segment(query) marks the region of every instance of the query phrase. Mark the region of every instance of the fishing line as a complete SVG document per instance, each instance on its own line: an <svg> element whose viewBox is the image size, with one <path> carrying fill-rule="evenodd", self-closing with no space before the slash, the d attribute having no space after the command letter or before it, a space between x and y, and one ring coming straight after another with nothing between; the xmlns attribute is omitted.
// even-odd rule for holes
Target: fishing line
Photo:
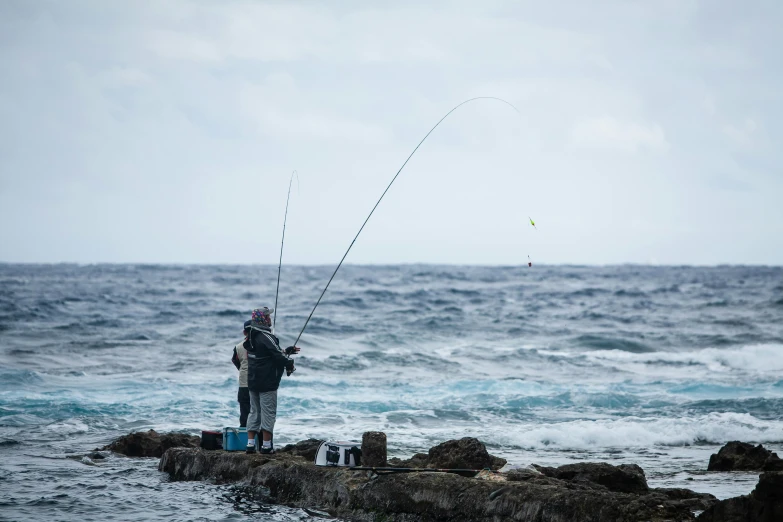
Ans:
<svg viewBox="0 0 783 522"><path fill-rule="evenodd" d="M293 346L296 346L321 300L354 244L372 215L392 185L411 158L434 130L452 113L462 106L475 100L487 99L499 101L513 108L517 113L521 115L520 111L511 103L500 98L488 96L481 96L472 98L461 102L444 115L429 131L416 146L396 173L374 206L350 244L348 248L328 281L295 341Z"/></svg>
<svg viewBox="0 0 783 522"><path fill-rule="evenodd" d="M286 203L281 242L281 246L279 260L277 282L275 301L273 315L272 333L274 333L278 303L279 288L280 282L282 261L284 242L288 208L289 204L292 182L295 175L296 175L298 186L299 189L299 180L297 171L295 169L291 175L289 182L288 193Z"/></svg>

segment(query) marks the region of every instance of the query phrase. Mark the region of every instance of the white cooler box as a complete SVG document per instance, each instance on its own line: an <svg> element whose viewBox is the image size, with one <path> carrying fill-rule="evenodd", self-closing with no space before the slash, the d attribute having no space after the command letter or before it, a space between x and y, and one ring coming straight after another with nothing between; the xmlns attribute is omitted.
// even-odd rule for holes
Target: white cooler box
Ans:
<svg viewBox="0 0 783 522"><path fill-rule="evenodd" d="M361 453L360 444L348 442L340 441L335 442L331 441L327 441L321 443L316 454L314 465L323 466L331 466L348 467L361 466Z"/></svg>

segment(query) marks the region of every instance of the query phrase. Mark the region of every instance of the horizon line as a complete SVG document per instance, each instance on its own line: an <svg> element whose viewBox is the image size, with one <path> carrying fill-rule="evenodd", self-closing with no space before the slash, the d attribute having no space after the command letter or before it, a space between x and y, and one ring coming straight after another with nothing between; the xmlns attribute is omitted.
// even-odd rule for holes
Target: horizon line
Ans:
<svg viewBox="0 0 783 522"><path fill-rule="evenodd" d="M89 262L62 261L52 262L27 262L5 261L0 260L0 266L117 266L239 266L278 267L276 263L218 262L141 262L131 261L127 262L111 261ZM753 263L734 263L722 262L706 264L672 263L627 262L607 263L543 263L534 263L534 266L553 267L663 267L713 268L728 267L783 268L783 264ZM519 264L484 264L432 262L370 263L344 263L344 266L369 267L424 266L459 267L492 268L510 268L527 266L527 261ZM324 267L334 267L335 263L283 263L284 266L317 268Z"/></svg>

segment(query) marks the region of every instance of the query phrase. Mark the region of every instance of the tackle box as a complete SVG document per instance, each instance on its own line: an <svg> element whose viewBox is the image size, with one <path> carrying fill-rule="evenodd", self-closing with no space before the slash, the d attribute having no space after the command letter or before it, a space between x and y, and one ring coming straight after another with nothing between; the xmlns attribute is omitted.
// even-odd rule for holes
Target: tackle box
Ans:
<svg viewBox="0 0 783 522"><path fill-rule="evenodd" d="M361 466L361 453L360 444L340 441L335 442L331 441L325 441L320 444L314 460L315 465L320 466L335 466L348 467Z"/></svg>
<svg viewBox="0 0 783 522"><path fill-rule="evenodd" d="M201 440L200 447L208 450L212 450L221 449L223 445L222 441L223 433L219 431L202 430L201 435Z"/></svg>

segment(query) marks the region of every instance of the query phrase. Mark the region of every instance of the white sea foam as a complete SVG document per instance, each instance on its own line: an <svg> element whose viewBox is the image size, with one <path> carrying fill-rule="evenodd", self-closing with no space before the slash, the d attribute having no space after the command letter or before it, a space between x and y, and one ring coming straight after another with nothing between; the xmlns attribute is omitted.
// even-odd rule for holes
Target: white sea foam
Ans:
<svg viewBox="0 0 783 522"><path fill-rule="evenodd" d="M669 363L700 365L713 372L725 372L735 370L774 374L783 374L783 345L775 344L761 344L728 349L708 348L699 350L680 352L670 352L634 353L616 350L606 350L590 352L586 355L588 359L603 361L644 364Z"/></svg>
<svg viewBox="0 0 783 522"><path fill-rule="evenodd" d="M585 360L594 365L606 368L612 372L615 379L624 379L628 374L640 377L645 381L664 380L680 380L691 381L696 379L702 382L729 381L729 382L742 381L750 383L766 380L783 378L783 344L761 344L728 348L710 348L673 352L666 351L643 353L635 353L619 350L599 350L587 352L557 351L538 350L541 354L561 360Z"/></svg>
<svg viewBox="0 0 783 522"><path fill-rule="evenodd" d="M90 428L86 423L78 419L68 419L63 421L54 423L47 426L48 431L62 435L71 435L79 433L87 433Z"/></svg>
<svg viewBox="0 0 783 522"><path fill-rule="evenodd" d="M526 448L554 447L564 449L589 450L599 448L629 448L638 447L647 448L657 445L680 446L703 442L721 444L731 440L740 440L750 442L783 442L783 422L758 419L748 414L732 413L712 413L703 416L676 418L648 418L628 417L616 419L582 420L535 425L519 426L497 439L498 443L511 444Z"/></svg>

